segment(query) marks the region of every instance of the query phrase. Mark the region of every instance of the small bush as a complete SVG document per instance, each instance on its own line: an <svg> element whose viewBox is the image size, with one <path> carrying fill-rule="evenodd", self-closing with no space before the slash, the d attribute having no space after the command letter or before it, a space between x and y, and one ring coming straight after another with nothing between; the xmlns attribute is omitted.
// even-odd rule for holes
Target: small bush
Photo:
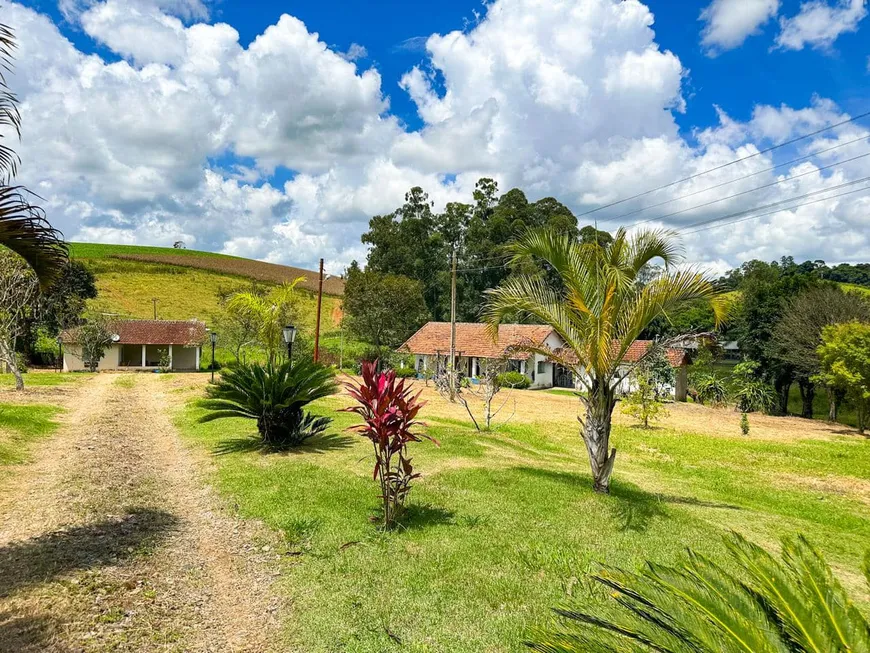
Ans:
<svg viewBox="0 0 870 653"><path fill-rule="evenodd" d="M741 426L741 431L744 436L748 436L750 432L750 427L747 413L743 412L741 417L740 428Z"/></svg>
<svg viewBox="0 0 870 653"><path fill-rule="evenodd" d="M500 387L504 387L516 389L527 389L531 384L531 380L525 375L516 371L509 371L497 376L497 382Z"/></svg>
<svg viewBox="0 0 870 653"><path fill-rule="evenodd" d="M292 369L287 362L280 365L241 364L233 366L221 376L218 382L207 389L208 398L199 404L210 411L199 420L204 422L231 417L241 417L256 420L259 435L264 446L279 450L301 445L308 439L323 432L332 420L327 417L316 417L303 411L303 407L313 401L336 393L338 389L332 369L311 361L302 361L294 364Z"/></svg>
<svg viewBox="0 0 870 653"><path fill-rule="evenodd" d="M417 374L416 370L411 367L400 367L395 369L396 376L399 378L416 378Z"/></svg>
<svg viewBox="0 0 870 653"><path fill-rule="evenodd" d="M694 385L700 403L715 406L721 406L725 404L727 399L727 387L723 379L711 373L704 373L695 376Z"/></svg>

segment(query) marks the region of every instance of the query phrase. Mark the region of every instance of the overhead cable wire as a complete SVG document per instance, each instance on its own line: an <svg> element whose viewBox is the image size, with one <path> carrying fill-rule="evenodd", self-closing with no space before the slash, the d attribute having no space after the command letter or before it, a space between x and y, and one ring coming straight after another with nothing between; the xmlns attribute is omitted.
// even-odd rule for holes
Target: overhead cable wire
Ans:
<svg viewBox="0 0 870 653"><path fill-rule="evenodd" d="M870 110L848 119L791 139L758 151L754 153L694 174L689 176L640 193L605 204L577 215L578 218L614 206L618 205L691 180L710 173L787 146L833 129L856 121L870 115Z"/></svg>
<svg viewBox="0 0 870 653"><path fill-rule="evenodd" d="M775 207L785 205L798 200L862 183L870 180L869 176L852 181L843 183L835 186L806 193L801 195L740 211L722 216L707 219L687 225L677 230L678 233L683 233L685 230L715 222L723 221L755 213L757 211Z"/></svg>
<svg viewBox="0 0 870 653"><path fill-rule="evenodd" d="M768 188L835 167L843 165L870 156L870 151L866 153L841 161L830 164L802 173L788 177L779 180L737 193L673 212L635 222L627 226L632 227L651 222L658 221L677 215L681 214L755 192Z"/></svg>
<svg viewBox="0 0 870 653"><path fill-rule="evenodd" d="M813 152L770 167L729 180L689 193L653 204L645 206L629 212L615 216L601 218L601 222L612 222L627 217L655 208L729 185L767 172L818 156L825 153L853 144L860 141L866 141L870 136L865 135L855 139Z"/></svg>
<svg viewBox="0 0 870 653"><path fill-rule="evenodd" d="M836 199L843 196L865 191L870 190L870 185L865 187L854 189L833 195L829 197L822 198L798 204L794 206L786 208L781 208L771 211L724 222L712 224L688 231L678 231L683 235L688 235L715 228L731 225L766 216L775 214L785 210L792 210L806 206Z"/></svg>

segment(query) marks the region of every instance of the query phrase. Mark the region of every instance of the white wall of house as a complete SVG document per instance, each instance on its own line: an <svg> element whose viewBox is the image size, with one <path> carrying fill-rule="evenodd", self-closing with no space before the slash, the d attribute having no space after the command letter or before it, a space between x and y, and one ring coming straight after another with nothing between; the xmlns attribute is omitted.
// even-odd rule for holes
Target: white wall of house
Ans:
<svg viewBox="0 0 870 653"><path fill-rule="evenodd" d="M88 367L83 359L81 346L72 344L65 344L63 350L63 371L70 372L87 370ZM112 344L106 349L105 354L99 362L97 369L98 371L118 369L121 346L116 344Z"/></svg>

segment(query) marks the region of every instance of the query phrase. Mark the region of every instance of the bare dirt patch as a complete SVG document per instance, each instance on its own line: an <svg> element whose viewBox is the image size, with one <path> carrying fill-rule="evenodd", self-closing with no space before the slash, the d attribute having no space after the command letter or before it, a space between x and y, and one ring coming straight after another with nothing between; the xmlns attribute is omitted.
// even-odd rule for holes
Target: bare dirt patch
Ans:
<svg viewBox="0 0 870 653"><path fill-rule="evenodd" d="M133 384L116 384L117 375L100 375L77 387L59 433L36 448L35 460L0 487L0 651L269 651L275 647L281 603L270 589L277 572L274 536L257 524L233 518L200 477L203 462L182 445L168 415L173 402L183 397L171 393L172 386L154 375L136 375Z"/></svg>

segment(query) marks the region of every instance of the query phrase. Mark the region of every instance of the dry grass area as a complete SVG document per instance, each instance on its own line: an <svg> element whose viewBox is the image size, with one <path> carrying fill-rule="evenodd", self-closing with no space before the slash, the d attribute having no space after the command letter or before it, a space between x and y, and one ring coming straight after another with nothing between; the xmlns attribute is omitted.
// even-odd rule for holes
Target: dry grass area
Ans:
<svg viewBox="0 0 870 653"><path fill-rule="evenodd" d="M576 415L583 415L579 398L537 390L516 390L511 392L503 391L496 396L494 406L507 402L496 423L503 422L509 418L509 423L533 424L552 423L577 426ZM741 435L740 424L741 414L730 408L713 408L695 404L675 402L667 405L668 415L655 424L653 428L725 437L734 437ZM751 439L786 442L804 439L830 440L844 435L862 438L855 430L843 425L794 417L779 417L760 414L750 414ZM419 386L428 405L424 412L427 418L436 417L467 421L469 416L463 407L445 400L431 385L427 386L420 380L414 383ZM638 423L630 417L623 414L618 404L614 412L614 423L619 426L631 427Z"/></svg>

